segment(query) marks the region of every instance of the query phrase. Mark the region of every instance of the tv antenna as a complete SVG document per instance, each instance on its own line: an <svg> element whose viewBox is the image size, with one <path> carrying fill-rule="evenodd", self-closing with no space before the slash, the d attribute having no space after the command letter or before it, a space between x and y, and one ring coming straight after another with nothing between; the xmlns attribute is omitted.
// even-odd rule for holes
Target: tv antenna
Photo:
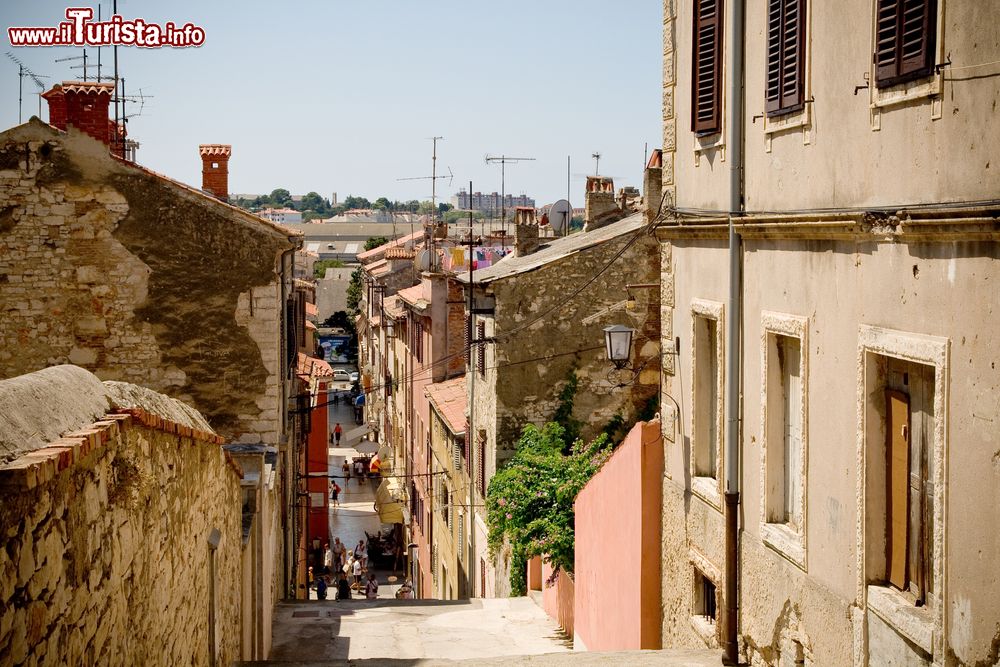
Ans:
<svg viewBox="0 0 1000 667"><path fill-rule="evenodd" d="M81 56L72 56L64 58L54 59L56 63L82 60L82 65L73 65L68 68L72 70L82 68L83 72L83 81L88 81L88 56L86 48L83 48Z"/></svg>
<svg viewBox="0 0 1000 667"><path fill-rule="evenodd" d="M22 122L23 81L25 76L29 76L39 89L39 119L41 116L41 94L45 89L45 85L40 79L49 77L43 75L39 75L35 73L20 60L9 51L5 53L9 59L19 66L19 99L19 111L18 124Z"/></svg>
<svg viewBox="0 0 1000 667"><path fill-rule="evenodd" d="M397 181L424 180L432 180L432 193L431 197L432 203L434 220L437 216L436 191L436 180L441 179L448 178L450 188L453 178L453 174L449 166L448 171L448 175L437 175L436 170L436 143L445 137L436 136L428 138L433 141L432 156L432 176L398 178Z"/></svg>
<svg viewBox="0 0 1000 667"><path fill-rule="evenodd" d="M601 156L600 152L594 152L591 157L595 159L595 176L600 176L599 169L599 163Z"/></svg>
<svg viewBox="0 0 1000 667"><path fill-rule="evenodd" d="M516 164L522 161L534 161L536 158L528 157L510 157L505 155L495 156L490 156L488 153L485 157L486 164L492 164L499 163L501 166L501 216L503 227L504 236L505 240L507 231L506 224L505 193L505 167L507 163Z"/></svg>

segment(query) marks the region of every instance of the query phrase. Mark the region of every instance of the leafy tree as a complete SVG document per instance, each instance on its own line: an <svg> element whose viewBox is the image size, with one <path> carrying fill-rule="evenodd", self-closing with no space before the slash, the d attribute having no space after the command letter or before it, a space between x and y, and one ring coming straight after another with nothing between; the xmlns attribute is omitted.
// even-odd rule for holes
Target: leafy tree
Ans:
<svg viewBox="0 0 1000 667"><path fill-rule="evenodd" d="M300 210L312 210L318 212L324 212L328 209L328 205L325 199L315 192L310 192L303 196L300 205Z"/></svg>
<svg viewBox="0 0 1000 667"><path fill-rule="evenodd" d="M347 311L336 311L321 324L326 327L338 327L344 329L353 337L356 333L355 325L353 318L349 316Z"/></svg>
<svg viewBox="0 0 1000 667"><path fill-rule="evenodd" d="M291 201L291 197L290 193L287 189L279 188L272 191L270 195L270 203L277 206L287 206Z"/></svg>
<svg viewBox="0 0 1000 667"><path fill-rule="evenodd" d="M364 247L365 251L371 250L385 244L389 242L389 238L382 236L370 238L366 241Z"/></svg>
<svg viewBox="0 0 1000 667"><path fill-rule="evenodd" d="M314 263L314 277L317 279L322 279L325 275L327 268L342 268L346 265L342 260L336 259L330 259L326 260L321 260Z"/></svg>
<svg viewBox="0 0 1000 667"><path fill-rule="evenodd" d="M449 203L438 203L438 209L439 213L444 214L452 210L455 207Z"/></svg>
<svg viewBox="0 0 1000 667"><path fill-rule="evenodd" d="M393 210L393 203L389 201L386 197L380 197L372 204L372 208L380 210L391 211Z"/></svg>
<svg viewBox="0 0 1000 667"><path fill-rule="evenodd" d="M428 214L433 213L435 209L433 204L429 201L426 200L419 203L418 207L417 212L423 214Z"/></svg>
<svg viewBox="0 0 1000 667"><path fill-rule="evenodd" d="M357 315L360 311L359 306L362 296L362 268L359 267L352 272L350 281L346 291L347 299L347 312L352 315Z"/></svg>
<svg viewBox="0 0 1000 667"><path fill-rule="evenodd" d="M367 198L350 195L343 201L343 210L358 209L365 209L373 207L371 203Z"/></svg>

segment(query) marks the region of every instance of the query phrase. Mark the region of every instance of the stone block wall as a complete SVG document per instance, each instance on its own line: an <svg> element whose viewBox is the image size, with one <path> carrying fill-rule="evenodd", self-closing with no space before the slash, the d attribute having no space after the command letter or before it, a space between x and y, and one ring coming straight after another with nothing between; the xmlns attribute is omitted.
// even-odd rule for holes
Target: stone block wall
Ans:
<svg viewBox="0 0 1000 667"><path fill-rule="evenodd" d="M278 268L279 257L296 246L296 235L164 177L110 157L106 146L70 128L68 135L35 120L0 134L0 378L12 377L57 364L72 363L92 371L103 380L119 380L142 385L187 402L206 416L214 429L231 440L277 442L280 416L280 333L282 322Z"/></svg>
<svg viewBox="0 0 1000 667"><path fill-rule="evenodd" d="M0 551L0 665L210 665L210 533L217 528L222 536L214 555L215 635L218 665L229 664L240 657L241 500L239 467L221 450L221 437L167 420L137 408L126 414L113 414L0 467L0 533L6 547Z"/></svg>

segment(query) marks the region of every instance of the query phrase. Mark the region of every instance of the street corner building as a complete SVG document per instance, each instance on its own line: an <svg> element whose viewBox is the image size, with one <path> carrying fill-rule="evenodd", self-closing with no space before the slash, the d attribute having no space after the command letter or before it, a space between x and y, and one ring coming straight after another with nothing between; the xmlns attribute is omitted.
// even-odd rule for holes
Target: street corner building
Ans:
<svg viewBox="0 0 1000 667"><path fill-rule="evenodd" d="M834 4L793 0L664 2L663 152L661 178L667 214L660 224L663 345L676 351L676 363L665 370L662 407L666 465L663 498L663 645L723 647L731 658L755 665L993 665L1000 659L1000 581L994 561L1000 550L1000 467L996 464L1000 346L995 335L1000 274L1000 135L994 131L1000 87L997 5L969 0L855 0Z"/></svg>
<svg viewBox="0 0 1000 667"><path fill-rule="evenodd" d="M297 422L288 402L294 391L296 353L306 336L303 303L293 295L293 254L301 244L301 235L225 203L231 148L217 143L192 148L192 158L203 164L203 189L189 187L133 163L122 133L108 117L109 84L67 81L46 93L52 126L35 119L0 133L0 378L13 378L62 364L80 366L104 381L126 383L179 400L204 416L205 426L232 451L243 470L241 515L253 570L240 584L251 606L244 610L240 658L265 658L269 649L272 607L300 577L291 549L300 530L287 518L294 499ZM3 609L4 635L13 608ZM170 532L187 530L181 522L168 528ZM16 492L4 492L4 501L17 498ZM170 576L161 582L168 590L173 582Z"/></svg>

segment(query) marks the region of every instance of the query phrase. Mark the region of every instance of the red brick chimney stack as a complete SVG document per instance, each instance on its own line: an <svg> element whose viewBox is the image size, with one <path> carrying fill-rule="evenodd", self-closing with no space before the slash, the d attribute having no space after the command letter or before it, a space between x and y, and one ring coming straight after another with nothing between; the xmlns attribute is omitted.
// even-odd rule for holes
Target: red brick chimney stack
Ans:
<svg viewBox="0 0 1000 667"><path fill-rule="evenodd" d="M49 105L49 124L64 131L71 125L110 146L111 137L108 113L113 87L113 83L97 82L64 81L43 94Z"/></svg>
<svg viewBox="0 0 1000 667"><path fill-rule="evenodd" d="M203 163L203 180L202 189L210 193L222 201L228 201L228 164L231 154L231 145L215 144L204 144L199 146L199 150Z"/></svg>

